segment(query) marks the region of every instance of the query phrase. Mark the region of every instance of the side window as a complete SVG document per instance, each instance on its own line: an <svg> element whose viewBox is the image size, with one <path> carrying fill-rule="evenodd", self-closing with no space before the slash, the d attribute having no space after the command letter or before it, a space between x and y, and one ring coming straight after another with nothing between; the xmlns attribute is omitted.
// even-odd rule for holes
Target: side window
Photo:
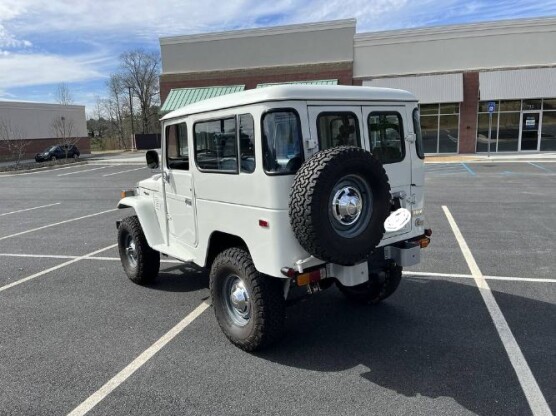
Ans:
<svg viewBox="0 0 556 416"><path fill-rule="evenodd" d="M416 135L416 148L417 154L420 159L424 159L425 158L421 128L420 121L420 116L418 108L413 109L413 121L414 131Z"/></svg>
<svg viewBox="0 0 556 416"><path fill-rule="evenodd" d="M253 117L249 114L239 115L239 138L240 160L240 171L243 173L252 173L255 169L255 146L254 123Z"/></svg>
<svg viewBox="0 0 556 416"><path fill-rule="evenodd" d="M186 122L172 125L168 126L167 125L165 134L166 138L166 143L167 165L169 169L185 170L189 170L189 159Z"/></svg>
<svg viewBox="0 0 556 416"><path fill-rule="evenodd" d="M338 112L332 113L320 113L317 119L317 127L319 143L322 150L337 146L348 145L361 147L361 142L358 121L357 117L352 112Z"/></svg>
<svg viewBox="0 0 556 416"><path fill-rule="evenodd" d="M403 130L403 123L401 115L396 112L372 112L368 118L368 125L371 151L381 162L385 164L398 162L403 160L405 155L404 137Z"/></svg>
<svg viewBox="0 0 556 416"><path fill-rule="evenodd" d="M274 110L263 115L262 121L263 153L263 164L266 172L272 174L294 174L300 167L304 161L304 157L302 141L301 126L298 114L293 110Z"/></svg>
<svg viewBox="0 0 556 416"><path fill-rule="evenodd" d="M237 158L238 148L236 138L236 117L214 120L196 123L194 126L195 146L195 158L197 165L200 170L205 170L232 173L237 173L238 169L238 162Z"/></svg>

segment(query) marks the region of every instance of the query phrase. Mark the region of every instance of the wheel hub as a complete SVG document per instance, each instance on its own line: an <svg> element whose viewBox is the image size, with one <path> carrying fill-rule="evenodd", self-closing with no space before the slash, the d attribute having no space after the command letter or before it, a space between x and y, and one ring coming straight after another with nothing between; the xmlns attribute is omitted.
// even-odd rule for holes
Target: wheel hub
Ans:
<svg viewBox="0 0 556 416"><path fill-rule="evenodd" d="M132 235L129 235L126 240L126 249L125 249L128 259L133 266L137 263L137 254L135 242L131 236Z"/></svg>
<svg viewBox="0 0 556 416"><path fill-rule="evenodd" d="M239 326L244 326L249 322L251 313L251 305L249 293L246 288L244 282L237 276L229 276L224 287L228 312L229 315L235 324Z"/></svg>
<svg viewBox="0 0 556 416"><path fill-rule="evenodd" d="M332 202L332 212L336 220L343 225L348 226L354 224L359 218L363 210L363 200L359 190L351 186L345 186L337 191L334 196Z"/></svg>

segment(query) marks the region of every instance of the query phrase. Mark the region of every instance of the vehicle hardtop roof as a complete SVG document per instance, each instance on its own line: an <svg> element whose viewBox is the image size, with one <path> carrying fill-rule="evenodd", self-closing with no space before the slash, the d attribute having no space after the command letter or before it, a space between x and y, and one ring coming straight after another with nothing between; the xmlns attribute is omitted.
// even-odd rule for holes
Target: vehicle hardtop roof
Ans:
<svg viewBox="0 0 556 416"><path fill-rule="evenodd" d="M262 88L252 89L209 99L188 105L173 111L163 117L162 120L166 120L193 114L269 101L299 100L316 101L393 101L416 102L417 98L412 94L403 90L386 88L353 86L307 85L280 85Z"/></svg>

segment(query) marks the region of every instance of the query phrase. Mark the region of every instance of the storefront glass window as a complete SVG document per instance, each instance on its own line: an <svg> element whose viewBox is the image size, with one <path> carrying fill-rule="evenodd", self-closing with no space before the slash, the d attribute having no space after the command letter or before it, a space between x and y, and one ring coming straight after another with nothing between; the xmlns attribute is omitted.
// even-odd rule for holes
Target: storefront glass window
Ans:
<svg viewBox="0 0 556 416"><path fill-rule="evenodd" d="M458 149L459 123L459 103L444 103L440 104L428 104L420 105L419 109L421 113L421 124L424 152L427 153L456 153Z"/></svg>
<svg viewBox="0 0 556 416"><path fill-rule="evenodd" d="M556 111L543 111L542 125L540 151L556 151ZM545 109L546 107L546 99L545 101Z"/></svg>
<svg viewBox="0 0 556 416"><path fill-rule="evenodd" d="M520 122L520 115L519 111L514 113L500 113L498 137L498 151L517 151L518 149L519 132Z"/></svg>
<svg viewBox="0 0 556 416"><path fill-rule="evenodd" d="M513 100L511 101L500 101L499 106L500 111L520 111L521 109L521 100Z"/></svg>
<svg viewBox="0 0 556 416"><path fill-rule="evenodd" d="M440 115L439 134L439 153L453 153L457 152L458 140L459 115Z"/></svg>
<svg viewBox="0 0 556 416"><path fill-rule="evenodd" d="M544 99L543 102L543 109L546 110L556 110L556 99Z"/></svg>
<svg viewBox="0 0 556 416"><path fill-rule="evenodd" d="M488 152L488 141L489 119L489 114L483 114L478 114L478 121L477 144L477 152ZM497 129L498 125L498 114L494 113L492 117L491 140L490 152L496 152Z"/></svg>
<svg viewBox="0 0 556 416"><path fill-rule="evenodd" d="M523 103L523 111L530 110L540 110L542 105L542 100L540 99L536 100L524 100Z"/></svg>
<svg viewBox="0 0 556 416"><path fill-rule="evenodd" d="M423 142L424 153L437 153L438 121L438 116L425 116L421 115L421 127Z"/></svg>

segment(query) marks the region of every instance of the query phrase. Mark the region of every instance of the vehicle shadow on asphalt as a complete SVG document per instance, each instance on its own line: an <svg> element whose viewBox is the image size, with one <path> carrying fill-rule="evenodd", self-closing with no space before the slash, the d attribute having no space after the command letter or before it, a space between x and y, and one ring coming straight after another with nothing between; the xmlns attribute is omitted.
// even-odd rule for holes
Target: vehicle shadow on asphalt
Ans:
<svg viewBox="0 0 556 416"><path fill-rule="evenodd" d="M189 264L181 264L171 265L161 264L161 269L158 276L153 283L146 286L150 289L155 290L173 292L191 292L203 289L208 289L209 285L208 272L202 269Z"/></svg>
<svg viewBox="0 0 556 416"><path fill-rule="evenodd" d="M256 354L260 358L284 365L315 371L328 372L344 371L359 366L369 368L360 375L370 382L408 397L426 396L432 398L447 397L452 398L468 410L481 415L508 414L531 414L516 376L486 308L473 282L463 283L447 281L405 278L397 293L380 305L372 306L351 304L335 288L288 308L288 332L284 341L272 349ZM520 312L535 310L548 318L555 315L554 305L496 292L495 296L512 297L506 303L519 306ZM545 345L551 336L547 334L541 357L547 357L555 345ZM550 381L550 375L546 369L545 378ZM553 363L546 363L549 369Z"/></svg>

